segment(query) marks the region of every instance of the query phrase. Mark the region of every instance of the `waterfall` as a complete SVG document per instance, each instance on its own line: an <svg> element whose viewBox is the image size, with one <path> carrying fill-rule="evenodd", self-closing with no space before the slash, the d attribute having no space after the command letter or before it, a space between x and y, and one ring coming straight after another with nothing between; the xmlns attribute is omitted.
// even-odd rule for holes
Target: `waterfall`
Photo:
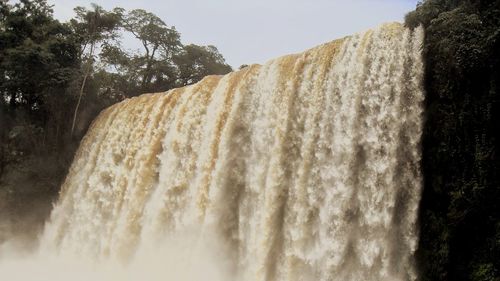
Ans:
<svg viewBox="0 0 500 281"><path fill-rule="evenodd" d="M224 76L209 76L196 84L162 93L148 94L126 100L103 111L95 121L81 144L41 239L40 251L61 256L86 257L98 263L112 261L132 267L138 263L158 262L162 280L182 280L173 277L172 270L207 271L205 280L213 278L232 280L416 280L417 275L413 257L418 241L417 212L422 182L419 166L423 103L421 46L423 38L422 29L411 31L399 24L393 23L322 45L304 52L275 59L263 65L253 65ZM167 256L147 260L156 251Z"/></svg>

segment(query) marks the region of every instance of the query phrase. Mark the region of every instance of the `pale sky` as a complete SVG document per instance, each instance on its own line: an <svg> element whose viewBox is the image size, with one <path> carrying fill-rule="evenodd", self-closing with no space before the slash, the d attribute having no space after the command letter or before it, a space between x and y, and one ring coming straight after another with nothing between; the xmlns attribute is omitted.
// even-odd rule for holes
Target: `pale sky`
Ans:
<svg viewBox="0 0 500 281"><path fill-rule="evenodd" d="M75 6L89 6L92 1L108 10L118 6L128 10L140 8L156 14L170 26L174 26L181 34L181 39L184 44L215 45L223 55L229 64L236 68L243 64L263 63L272 58L291 53L300 52L320 44L391 21L402 21L405 14L415 8L417 0L162 0L123 1L115 0L97 0L93 1L77 0L48 0L49 4L54 4L54 13L56 18L65 21L74 16L73 10ZM131 48L139 48L131 39L124 39L124 46Z"/></svg>

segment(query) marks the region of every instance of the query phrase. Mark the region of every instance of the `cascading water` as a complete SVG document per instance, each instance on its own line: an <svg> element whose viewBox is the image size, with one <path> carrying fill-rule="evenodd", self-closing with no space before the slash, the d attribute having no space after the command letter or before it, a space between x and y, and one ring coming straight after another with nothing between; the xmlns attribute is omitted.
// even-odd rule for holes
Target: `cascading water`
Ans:
<svg viewBox="0 0 500 281"><path fill-rule="evenodd" d="M172 271L206 271L198 280L413 280L417 278L412 258L416 248L418 236L416 223L421 184L419 163L423 97L421 48L423 33L420 29L411 31L398 24L386 24L376 29L329 43L299 54L275 59L262 66L254 65L225 76L211 76L194 85L162 93L144 95L124 101L105 110L95 121L81 145L41 240L40 253L84 257L103 263L117 261L132 268L134 264L155 262L161 264L156 270L162 280L183 280L191 277L178 278ZM156 251L168 254L153 259L150 254Z"/></svg>

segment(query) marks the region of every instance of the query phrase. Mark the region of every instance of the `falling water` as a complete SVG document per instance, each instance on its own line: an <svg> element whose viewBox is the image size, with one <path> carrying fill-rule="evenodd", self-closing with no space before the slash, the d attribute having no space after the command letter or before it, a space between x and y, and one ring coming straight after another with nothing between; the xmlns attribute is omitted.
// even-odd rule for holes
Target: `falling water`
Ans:
<svg viewBox="0 0 500 281"><path fill-rule="evenodd" d="M158 273L167 280L174 280L171 270L202 270L196 264L212 265L225 273L214 279L245 280L415 280L417 276L413 260L418 238L416 219L421 187L420 162L420 139L422 127L422 30L411 31L398 24L387 24L373 30L328 43L302 53L279 58L262 65L254 65L224 76L209 76L197 84L163 93L149 94L126 100L103 111L92 126L80 147L41 241L41 252L84 257L103 263L109 261L131 265L164 248L169 257L160 259L164 272Z"/></svg>

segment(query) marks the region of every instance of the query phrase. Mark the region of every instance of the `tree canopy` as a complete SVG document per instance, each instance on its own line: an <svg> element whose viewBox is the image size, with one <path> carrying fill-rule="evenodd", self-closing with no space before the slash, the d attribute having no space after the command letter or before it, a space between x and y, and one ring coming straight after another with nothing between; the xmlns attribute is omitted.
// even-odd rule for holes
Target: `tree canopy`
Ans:
<svg viewBox="0 0 500 281"><path fill-rule="evenodd" d="M85 7L76 7L74 17L67 22L61 22L54 18L52 7L46 0L21 0L14 3L0 0L0 202L8 202L0 205L0 217L15 214L9 218L14 219L30 211L26 207L39 199L46 213L50 208L50 202L55 197L78 144L91 122L103 108L126 98L148 92L160 92L197 82L206 75L229 73L231 69L214 46L183 45L178 32L153 13L140 9L128 11L119 7L109 11L95 4ZM132 35L144 47L140 50L129 50L123 46L122 36ZM33 225L41 226L42 219Z"/></svg>
<svg viewBox="0 0 500 281"><path fill-rule="evenodd" d="M422 280L500 280L500 210L498 202L500 198L500 182L498 172L500 165L498 124L500 108L499 86L500 82L500 1L472 0L429 0L418 3L417 9L406 16L406 24L412 28L422 24L425 29L425 43L423 47L425 61L426 121L423 137L423 156L422 165L425 182L420 212L421 238L417 254Z"/></svg>

